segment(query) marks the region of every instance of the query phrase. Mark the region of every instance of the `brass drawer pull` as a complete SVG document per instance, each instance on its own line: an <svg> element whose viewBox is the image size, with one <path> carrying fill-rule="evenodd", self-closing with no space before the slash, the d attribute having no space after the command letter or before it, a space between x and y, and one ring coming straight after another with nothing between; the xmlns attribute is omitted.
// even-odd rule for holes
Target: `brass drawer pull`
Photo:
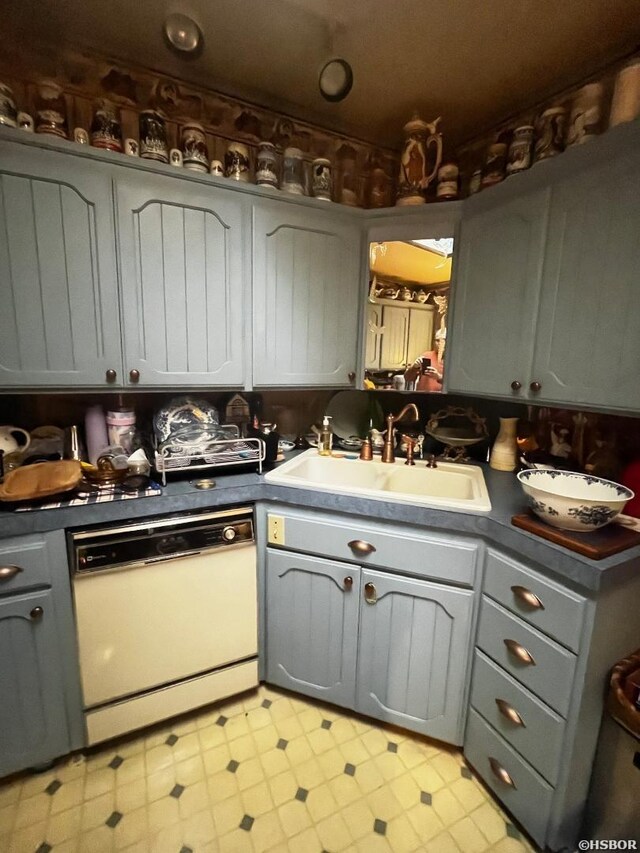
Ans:
<svg viewBox="0 0 640 853"><path fill-rule="evenodd" d="M518 726L526 727L524 720L518 712L505 700L498 698L494 698L499 711L506 719Z"/></svg>
<svg viewBox="0 0 640 853"><path fill-rule="evenodd" d="M511 639L504 639L504 643L510 653L520 661L525 664L535 666L536 664L535 660L528 650L516 641Z"/></svg>
<svg viewBox="0 0 640 853"><path fill-rule="evenodd" d="M343 581L343 583L345 591L350 591L352 590L353 582L353 578L350 576L346 576Z"/></svg>
<svg viewBox="0 0 640 853"><path fill-rule="evenodd" d="M544 610L545 609L543 604L536 594L524 587L519 585L512 585L511 589L515 597L528 606L534 609Z"/></svg>
<svg viewBox="0 0 640 853"><path fill-rule="evenodd" d="M363 540L356 539L358 540L353 540L348 543L349 548L355 553L365 555L370 554L375 552L376 550L375 546Z"/></svg>
<svg viewBox="0 0 640 853"><path fill-rule="evenodd" d="M364 598L366 602L371 605L375 605L377 601L377 592L374 584L370 582L365 584L364 589Z"/></svg>
<svg viewBox="0 0 640 853"><path fill-rule="evenodd" d="M0 566L0 582L8 581L15 577L24 570L20 567L15 565L8 565L4 566Z"/></svg>
<svg viewBox="0 0 640 853"><path fill-rule="evenodd" d="M518 789L513 779L505 768L493 757L489 757L489 761L491 769L496 778L504 784L509 786L516 790Z"/></svg>

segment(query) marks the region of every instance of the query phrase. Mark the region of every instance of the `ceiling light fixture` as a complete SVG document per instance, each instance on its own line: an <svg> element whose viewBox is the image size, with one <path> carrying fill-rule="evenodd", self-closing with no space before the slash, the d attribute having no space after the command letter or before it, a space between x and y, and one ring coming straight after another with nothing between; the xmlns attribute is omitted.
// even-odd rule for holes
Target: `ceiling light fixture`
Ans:
<svg viewBox="0 0 640 853"><path fill-rule="evenodd" d="M202 44L203 37L199 26L194 20L183 14L178 13L174 13L167 16L163 28L164 34L170 46L183 53L190 54L194 53Z"/></svg>
<svg viewBox="0 0 640 853"><path fill-rule="evenodd" d="M339 58L334 58L325 63L320 72L319 77L319 86L322 96L327 100L331 102L338 102L347 97L353 85L353 72L351 67L346 60Z"/></svg>

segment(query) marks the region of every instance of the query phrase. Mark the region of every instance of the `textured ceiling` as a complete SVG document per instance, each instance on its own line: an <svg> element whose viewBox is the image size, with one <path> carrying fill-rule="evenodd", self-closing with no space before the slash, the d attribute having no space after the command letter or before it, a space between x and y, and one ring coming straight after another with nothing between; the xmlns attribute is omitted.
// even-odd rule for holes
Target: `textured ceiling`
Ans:
<svg viewBox="0 0 640 853"><path fill-rule="evenodd" d="M417 108L427 120L442 114L442 129L449 143L459 143L523 108L581 79L611 60L630 52L640 41L640 0L378 0L110 0L5 0L3 7L3 38L11 37L20 43L32 38L89 48L268 106L374 142L396 146L402 140L402 126ZM171 53L162 39L161 23L168 12L183 11L200 23L206 42L200 57L188 61ZM317 73L322 63L332 55L344 56L353 66L355 81L351 94L340 104L327 104L317 90Z"/></svg>

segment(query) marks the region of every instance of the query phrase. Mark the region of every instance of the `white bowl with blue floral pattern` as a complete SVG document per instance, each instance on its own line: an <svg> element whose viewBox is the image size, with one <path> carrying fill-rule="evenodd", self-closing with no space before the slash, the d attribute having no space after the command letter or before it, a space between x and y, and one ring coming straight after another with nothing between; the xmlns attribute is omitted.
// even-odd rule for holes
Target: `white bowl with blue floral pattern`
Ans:
<svg viewBox="0 0 640 853"><path fill-rule="evenodd" d="M583 474L565 471L533 469L520 472L517 477L528 499L529 505L534 513L545 522L557 528L582 532L593 531L611 522L623 509L626 503L634 497L634 492L617 483L587 474Z"/></svg>

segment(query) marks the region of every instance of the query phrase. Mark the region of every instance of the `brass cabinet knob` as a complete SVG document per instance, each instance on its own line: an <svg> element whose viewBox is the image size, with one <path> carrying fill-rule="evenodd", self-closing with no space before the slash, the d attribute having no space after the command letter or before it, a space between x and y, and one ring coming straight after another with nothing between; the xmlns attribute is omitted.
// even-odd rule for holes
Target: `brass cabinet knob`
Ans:
<svg viewBox="0 0 640 853"><path fill-rule="evenodd" d="M530 390L535 393L539 392L540 391L542 386L540 382L538 381L532 381L530 384Z"/></svg>
<svg viewBox="0 0 640 853"><path fill-rule="evenodd" d="M531 665L535 666L536 664L535 660L529 651L515 640L509 639L504 639L503 641L508 651L521 662L527 665Z"/></svg>
<svg viewBox="0 0 640 853"><path fill-rule="evenodd" d="M363 540L353 540L348 543L349 548L355 553L365 555L370 554L376 551L375 546Z"/></svg>
<svg viewBox="0 0 640 853"><path fill-rule="evenodd" d="M364 585L364 598L366 602L371 605L375 605L377 601L377 591L374 584L369 582Z"/></svg>
<svg viewBox="0 0 640 853"><path fill-rule="evenodd" d="M513 779L505 768L493 757L489 757L489 763L493 773L499 781L517 790L517 787Z"/></svg>
<svg viewBox="0 0 640 853"><path fill-rule="evenodd" d="M113 383L115 382L117 378L117 374L115 370L113 369L108 369L106 372L106 381L109 383Z"/></svg>
<svg viewBox="0 0 640 853"><path fill-rule="evenodd" d="M351 591L353 586L353 578L350 576L346 576L343 581L343 583L345 591Z"/></svg>
<svg viewBox="0 0 640 853"><path fill-rule="evenodd" d="M530 608L543 610L545 609L543 604L536 594L529 590L525 587L517 585L512 585L511 589L515 597Z"/></svg>
<svg viewBox="0 0 640 853"><path fill-rule="evenodd" d="M10 580L16 576L24 570L20 567L15 565L7 565L5 566L0 566L0 582L5 582Z"/></svg>
<svg viewBox="0 0 640 853"><path fill-rule="evenodd" d="M519 713L505 700L499 698L495 698L495 702L501 715L514 724L522 727L526 727L523 719Z"/></svg>
<svg viewBox="0 0 640 853"><path fill-rule="evenodd" d="M36 605L30 612L30 618L34 621L39 621L42 617L44 612L42 607Z"/></svg>
<svg viewBox="0 0 640 853"><path fill-rule="evenodd" d="M131 369L129 372L129 376L130 382L135 384L139 382L140 376L140 372L136 369Z"/></svg>
<svg viewBox="0 0 640 853"><path fill-rule="evenodd" d="M354 382L356 377L356 373L354 371L350 371L348 374L348 378L349 382L353 383Z"/></svg>
<svg viewBox="0 0 640 853"><path fill-rule="evenodd" d="M522 387L522 383L518 380L514 380L511 382L511 386L510 386L513 391L519 391Z"/></svg>

